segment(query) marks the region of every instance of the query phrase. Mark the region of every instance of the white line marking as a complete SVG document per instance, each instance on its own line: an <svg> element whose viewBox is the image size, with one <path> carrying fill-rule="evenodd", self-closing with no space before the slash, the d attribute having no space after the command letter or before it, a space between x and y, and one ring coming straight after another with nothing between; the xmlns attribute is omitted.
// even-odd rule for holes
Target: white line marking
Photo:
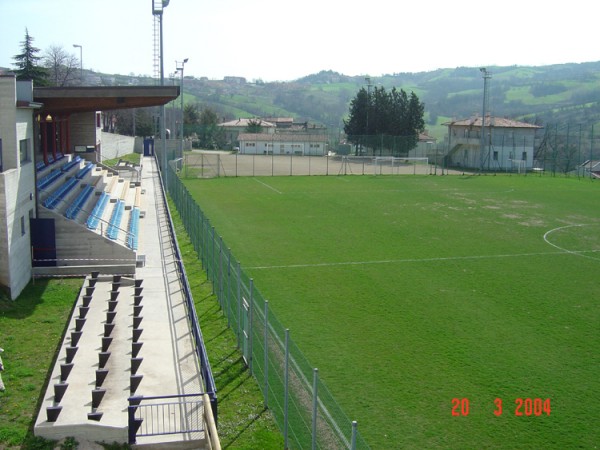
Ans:
<svg viewBox="0 0 600 450"><path fill-rule="evenodd" d="M253 178L255 181L272 190L278 193L279 194L283 194L282 192L271 186L261 181L256 178Z"/></svg>
<svg viewBox="0 0 600 450"><path fill-rule="evenodd" d="M520 257L531 256L554 255L572 253L580 255L581 253L592 252L600 252L600 250L591 250L578 252L572 251L566 251L561 249L561 251L553 252L542 252L514 254L488 255L468 256L425 258L393 259L387 260L365 261L335 262L325 263L303 264L282 265L262 266L244 267L248 269L258 270L271 269L302 268L319 267L346 266L382 264L400 263L423 262L449 261L456 260L466 260L487 259ZM587 257L591 259L597 258Z"/></svg>
<svg viewBox="0 0 600 450"><path fill-rule="evenodd" d="M577 224L573 225L569 225L555 228L546 232L543 237L544 241L548 244L566 253L575 255L594 260L600 261L600 259L590 256L581 253L593 252L597 252L600 250L578 251L574 251L566 249L557 245L553 243L548 240L548 236L553 233L561 230L570 228L579 227L589 226L591 224Z"/></svg>

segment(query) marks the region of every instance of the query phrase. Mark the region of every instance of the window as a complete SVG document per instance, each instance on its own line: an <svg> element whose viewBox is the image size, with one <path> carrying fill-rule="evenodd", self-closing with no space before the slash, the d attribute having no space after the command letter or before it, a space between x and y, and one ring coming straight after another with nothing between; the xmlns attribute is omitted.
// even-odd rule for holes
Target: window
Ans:
<svg viewBox="0 0 600 450"><path fill-rule="evenodd" d="M25 217L23 216L22 215L20 219L21 229L21 236L24 236L26 232L25 227Z"/></svg>
<svg viewBox="0 0 600 450"><path fill-rule="evenodd" d="M527 152L522 152L522 160L525 161L527 160Z"/></svg>
<svg viewBox="0 0 600 450"><path fill-rule="evenodd" d="M494 161L498 161L498 151L494 151L493 154L493 159Z"/></svg>
<svg viewBox="0 0 600 450"><path fill-rule="evenodd" d="M29 148L29 139L23 139L25 140L20 140L19 144L20 160L21 163L29 162L30 161Z"/></svg>

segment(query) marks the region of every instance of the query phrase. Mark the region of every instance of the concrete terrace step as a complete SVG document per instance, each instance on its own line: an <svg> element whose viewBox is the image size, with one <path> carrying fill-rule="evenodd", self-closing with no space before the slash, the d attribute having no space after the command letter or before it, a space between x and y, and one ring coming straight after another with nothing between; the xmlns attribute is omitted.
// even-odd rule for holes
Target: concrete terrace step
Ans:
<svg viewBox="0 0 600 450"><path fill-rule="evenodd" d="M87 278L78 298L47 389L36 425L36 435L52 439L59 439L64 436L66 428L70 436L109 442L127 442L127 414L128 398L132 390L131 366L132 344L134 337L134 279L122 277L119 284L113 284L113 276L99 276L94 284L93 278ZM51 415L57 413L55 420Z"/></svg>

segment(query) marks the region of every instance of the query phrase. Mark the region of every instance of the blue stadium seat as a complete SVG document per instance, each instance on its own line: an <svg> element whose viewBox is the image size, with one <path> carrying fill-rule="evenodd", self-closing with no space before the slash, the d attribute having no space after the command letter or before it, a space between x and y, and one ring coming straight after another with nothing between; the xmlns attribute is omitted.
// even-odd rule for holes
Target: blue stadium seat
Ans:
<svg viewBox="0 0 600 450"><path fill-rule="evenodd" d="M88 228L94 230L96 229L103 214L105 208L110 198L109 194L103 191L99 199L87 220L86 224Z"/></svg>
<svg viewBox="0 0 600 450"><path fill-rule="evenodd" d="M131 212L129 226L129 233L127 239L127 246L132 249L137 251L138 245L139 226L140 210L138 207L134 207Z"/></svg>
<svg viewBox="0 0 600 450"><path fill-rule="evenodd" d="M110 239L114 240L118 237L119 228L123 213L125 204L122 200L118 200L113 210L109 224L106 234Z"/></svg>
<svg viewBox="0 0 600 450"><path fill-rule="evenodd" d="M78 185L80 181L74 178L69 180L62 185L51 194L43 203L44 206L50 209L55 209L56 207L76 185Z"/></svg>
<svg viewBox="0 0 600 450"><path fill-rule="evenodd" d="M81 210L83 206L90 196L94 190L94 187L88 184L80 193L75 200L69 207L66 211L64 215L69 219L74 219Z"/></svg>

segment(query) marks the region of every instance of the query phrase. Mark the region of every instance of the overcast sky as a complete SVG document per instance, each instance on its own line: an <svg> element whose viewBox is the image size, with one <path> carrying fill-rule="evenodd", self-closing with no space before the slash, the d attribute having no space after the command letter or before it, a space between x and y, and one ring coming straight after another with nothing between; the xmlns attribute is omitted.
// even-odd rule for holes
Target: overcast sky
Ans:
<svg viewBox="0 0 600 450"><path fill-rule="evenodd" d="M504 0L500 2L465 0L421 0L417 1L371 0L363 3L346 0L306 0L292 1L270 0L172 0L164 10L164 76L175 71L176 61L189 58L185 68L185 75L221 79L225 76L242 76L249 80L288 81L324 70L332 70L348 75L378 75L402 72L415 72L464 66L475 67L498 65L541 65L600 60L600 48L597 35L598 19L593 1L575 0L558 4L541 0ZM34 45L43 51L53 45L60 46L79 57L80 48L73 48L73 44L82 45L84 68L106 73L154 75L152 0L0 0L0 67L13 67L13 56L20 52L26 28L34 39Z"/></svg>

